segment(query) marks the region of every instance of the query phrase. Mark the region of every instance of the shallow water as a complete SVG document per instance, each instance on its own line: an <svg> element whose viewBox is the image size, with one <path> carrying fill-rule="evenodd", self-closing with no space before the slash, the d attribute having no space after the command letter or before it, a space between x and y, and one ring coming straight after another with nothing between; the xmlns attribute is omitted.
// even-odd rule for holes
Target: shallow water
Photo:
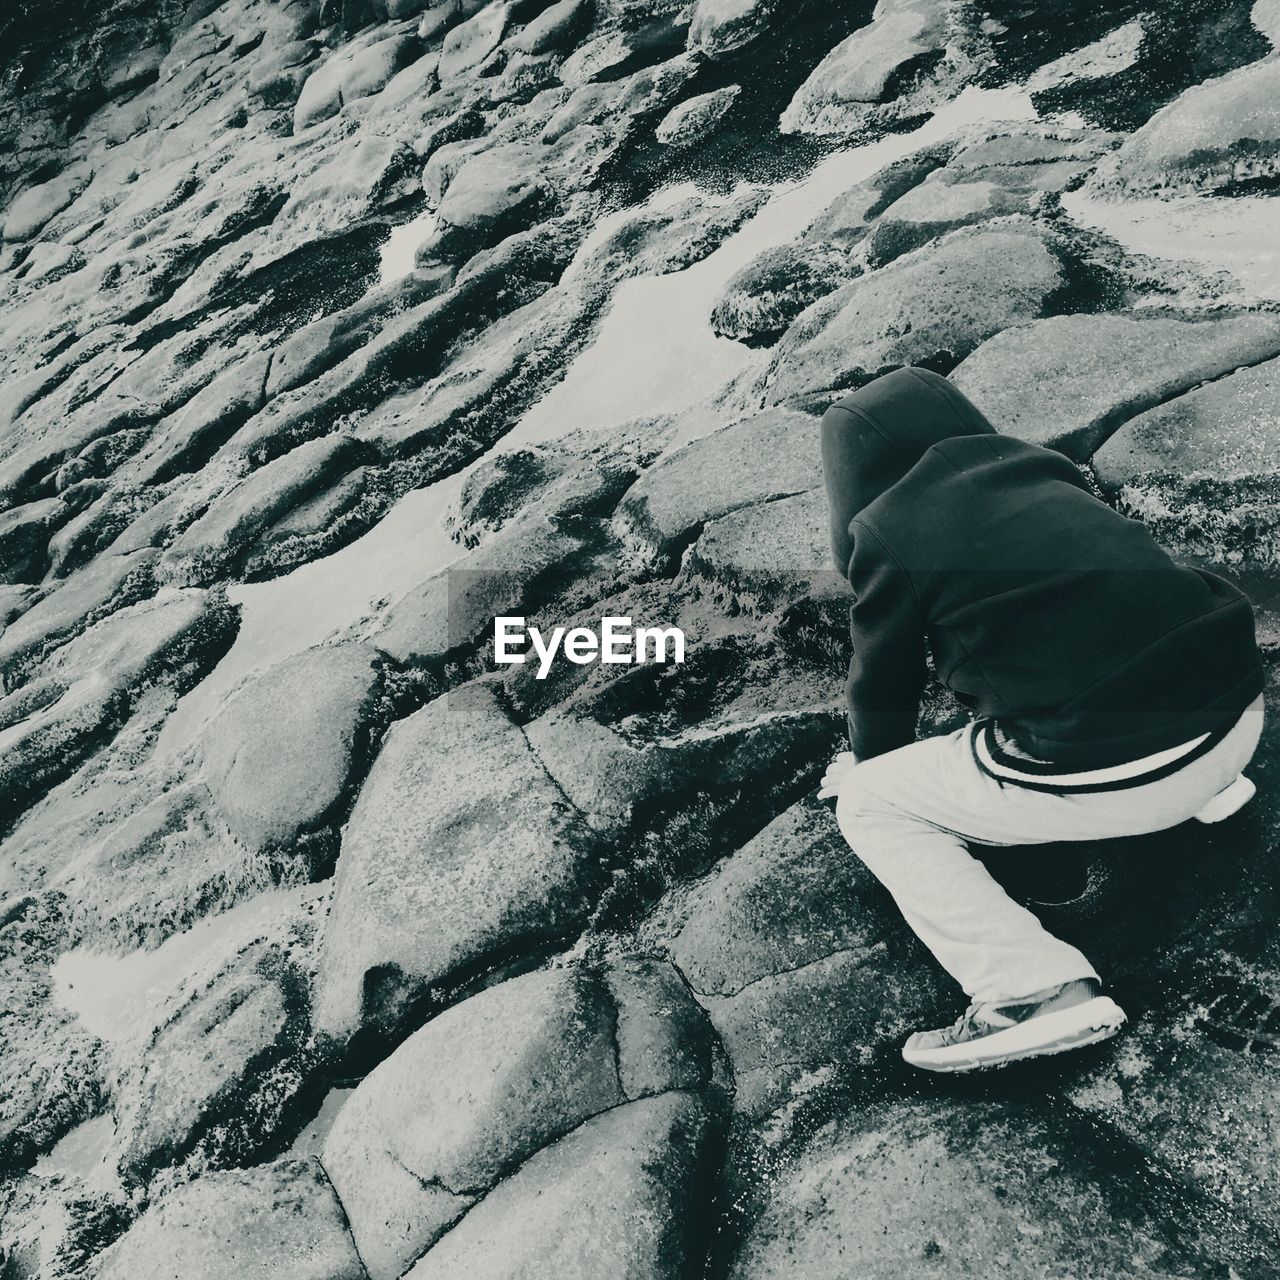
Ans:
<svg viewBox="0 0 1280 1280"><path fill-rule="evenodd" d="M1267 196L1226 197L1203 196L1113 201L1094 198L1082 190L1063 195L1062 208L1074 221L1109 234L1130 251L1159 258L1188 260L1231 272L1242 284L1235 302L1280 299L1280 257L1275 198Z"/></svg>
<svg viewBox="0 0 1280 1280"><path fill-rule="evenodd" d="M101 952L80 946L61 955L52 967L54 998L59 1005L76 1015L87 1031L109 1045L127 1042L153 1029L167 1002L193 971L268 934L282 915L295 910L310 898L327 893L327 886L306 885L263 892L236 907L202 921L151 950L137 950L123 954Z"/></svg>

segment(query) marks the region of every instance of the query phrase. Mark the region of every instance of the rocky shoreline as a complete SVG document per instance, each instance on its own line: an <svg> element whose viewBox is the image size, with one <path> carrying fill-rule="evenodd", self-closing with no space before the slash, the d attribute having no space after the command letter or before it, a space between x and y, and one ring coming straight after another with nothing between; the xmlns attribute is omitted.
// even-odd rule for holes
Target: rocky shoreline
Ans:
<svg viewBox="0 0 1280 1280"><path fill-rule="evenodd" d="M841 736L847 588L828 566L816 427L832 398L905 363L946 372L1006 431L1065 451L1116 508L1145 521L1168 548L1242 581L1256 602L1274 712L1280 555L1280 292L1269 269L1280 168L1280 11L1273 2L1035 6L932 0L782 5L773 0L127 0L24 3L5 16L0 132L0 1280L197 1276L327 1280L500 1276L734 1277L1005 1273L1016 1276L1278 1276L1280 957L1275 939L1280 738L1269 728L1253 770L1259 798L1232 822L1090 851L1073 886L1054 896L1006 852L991 866L1101 963L1137 1025L1113 1045L1002 1078L942 1088L907 1077L895 1046L957 1001L812 793ZM498 613L564 626L610 614L683 627L690 649L682 666L494 668L487 650ZM1155 203L1192 231L1149 253L1084 214ZM1260 269L1196 240L1196 220L1230 216ZM958 724L958 709L933 690L921 729Z"/></svg>

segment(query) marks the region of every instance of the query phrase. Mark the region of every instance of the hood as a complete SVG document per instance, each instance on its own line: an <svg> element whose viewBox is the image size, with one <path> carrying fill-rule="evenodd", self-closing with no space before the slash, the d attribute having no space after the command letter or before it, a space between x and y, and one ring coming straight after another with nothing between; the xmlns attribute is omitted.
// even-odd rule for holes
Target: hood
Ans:
<svg viewBox="0 0 1280 1280"><path fill-rule="evenodd" d="M830 514L833 557L840 572L846 572L852 547L848 526L857 514L906 475L930 447L950 437L994 433L996 429L949 380L924 368L905 367L878 378L830 407L822 420L822 459Z"/></svg>

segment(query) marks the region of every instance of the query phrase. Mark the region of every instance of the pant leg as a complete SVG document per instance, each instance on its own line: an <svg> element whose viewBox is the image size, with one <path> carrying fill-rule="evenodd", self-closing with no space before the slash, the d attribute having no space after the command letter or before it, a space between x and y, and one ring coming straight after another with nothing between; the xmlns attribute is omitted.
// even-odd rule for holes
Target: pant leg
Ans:
<svg viewBox="0 0 1280 1280"><path fill-rule="evenodd" d="M1260 698L1216 748L1167 778L1150 784L1106 792L1054 795L995 781L978 768L971 749L972 727L910 745L856 766L838 800L836 818L848 843L893 896L909 925L974 1001L1008 1002L1071 979L1098 976L1080 951L1050 934L1032 913L1009 898L985 867L970 855L966 842L1001 845L1101 839L1159 831L1188 819L1241 771L1256 746L1263 722Z"/></svg>

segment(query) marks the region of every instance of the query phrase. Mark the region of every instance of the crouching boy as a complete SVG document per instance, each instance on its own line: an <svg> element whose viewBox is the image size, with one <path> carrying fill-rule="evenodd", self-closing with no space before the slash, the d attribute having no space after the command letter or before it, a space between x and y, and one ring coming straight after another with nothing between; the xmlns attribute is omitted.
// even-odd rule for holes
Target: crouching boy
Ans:
<svg viewBox="0 0 1280 1280"><path fill-rule="evenodd" d="M1121 517L1093 496L1075 465L1057 453L998 433L948 379L911 367L880 378L829 408L822 422L822 452L835 561L851 583L853 653L847 687L851 751L835 758L820 792L836 798L836 820L853 849L893 896L904 918L973 1002L953 1027L913 1034L902 1050L908 1063L933 1071L962 1071L1077 1047L1115 1035L1125 1018L1083 953L1048 933L1035 916L1010 898L966 846L1085 841L1155 832L1194 818L1212 822L1238 809L1254 792L1242 773L1261 736L1263 676L1249 600L1215 575L1175 564L1138 522ZM977 717L962 730L916 742L915 727L926 671L926 644L937 675Z"/></svg>

